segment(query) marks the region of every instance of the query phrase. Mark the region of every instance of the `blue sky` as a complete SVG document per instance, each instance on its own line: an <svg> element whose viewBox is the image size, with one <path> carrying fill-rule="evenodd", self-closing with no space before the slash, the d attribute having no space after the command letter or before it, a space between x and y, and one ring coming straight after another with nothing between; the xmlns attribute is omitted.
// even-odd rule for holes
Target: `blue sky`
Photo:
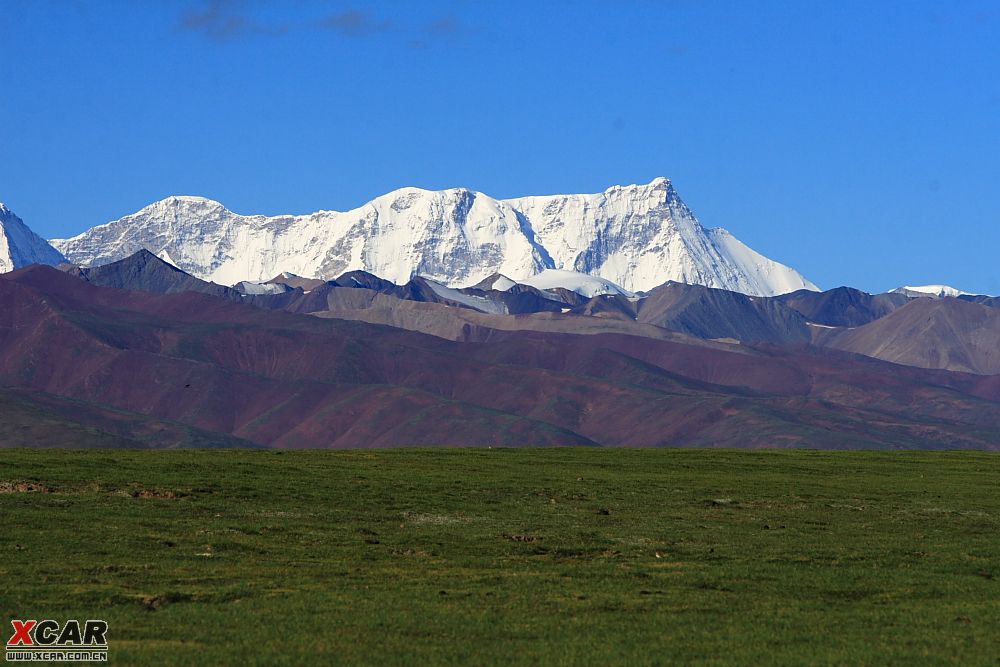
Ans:
<svg viewBox="0 0 1000 667"><path fill-rule="evenodd" d="M706 226L723 226L760 252L795 267L824 288L847 284L874 292L901 284L945 282L970 291L1000 294L1000 3L990 2L727 2L678 0L657 2L326 2L318 0L184 2L179 0L60 2L0 0L4 46L0 64L0 199L47 238L74 234L174 193L214 197L236 212L268 214L350 208L399 186L470 187L498 197L588 191L667 176Z"/></svg>

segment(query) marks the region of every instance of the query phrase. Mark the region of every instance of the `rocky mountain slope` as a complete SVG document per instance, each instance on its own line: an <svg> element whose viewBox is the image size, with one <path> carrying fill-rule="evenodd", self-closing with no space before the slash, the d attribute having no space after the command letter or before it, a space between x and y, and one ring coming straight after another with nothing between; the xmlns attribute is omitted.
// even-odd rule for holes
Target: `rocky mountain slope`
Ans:
<svg viewBox="0 0 1000 667"><path fill-rule="evenodd" d="M816 342L833 347L905 365L991 375L1000 374L1000 309L956 298L937 298L916 298L884 317L855 329L822 331Z"/></svg>
<svg viewBox="0 0 1000 667"><path fill-rule="evenodd" d="M0 276L0 385L143 416L273 447L365 447L418 445L544 445L557 444L735 446L994 448L1000 447L1000 387L995 378L904 367L832 350L699 344L610 333L583 335L529 331L503 331L482 343L458 343L395 328L265 310L200 293L156 294L99 287L52 268L36 266ZM99 421L109 417L93 414L87 420ZM56 400L47 409L62 410Z"/></svg>
<svg viewBox="0 0 1000 667"><path fill-rule="evenodd" d="M166 294L186 292L199 292L238 301L242 300L242 295L235 289L200 280L162 260L146 250L141 250L131 256L115 262L90 268L82 268L70 265L63 267L65 271L95 285L120 289L134 290Z"/></svg>
<svg viewBox="0 0 1000 667"><path fill-rule="evenodd" d="M809 322L828 327L855 327L863 325L885 316L906 303L912 298L900 293L890 293L873 295L848 287L839 287L822 292L802 290L775 297L775 299L802 314Z"/></svg>
<svg viewBox="0 0 1000 667"><path fill-rule="evenodd" d="M736 341L806 344L811 339L805 316L774 299L756 298L729 291L676 283L669 283L651 291L648 297L639 302L637 320L704 339L730 339Z"/></svg>

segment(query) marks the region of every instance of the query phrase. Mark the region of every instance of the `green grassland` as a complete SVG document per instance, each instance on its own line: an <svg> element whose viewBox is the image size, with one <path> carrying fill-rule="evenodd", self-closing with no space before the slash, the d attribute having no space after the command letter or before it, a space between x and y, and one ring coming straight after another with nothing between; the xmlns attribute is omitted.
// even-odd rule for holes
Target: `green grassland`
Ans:
<svg viewBox="0 0 1000 667"><path fill-rule="evenodd" d="M1000 664L1000 457L991 454L686 450L601 450L567 448L542 450L244 451L0 450L0 612L7 618L103 618L110 623L111 664L224 665L362 664L743 665Z"/></svg>

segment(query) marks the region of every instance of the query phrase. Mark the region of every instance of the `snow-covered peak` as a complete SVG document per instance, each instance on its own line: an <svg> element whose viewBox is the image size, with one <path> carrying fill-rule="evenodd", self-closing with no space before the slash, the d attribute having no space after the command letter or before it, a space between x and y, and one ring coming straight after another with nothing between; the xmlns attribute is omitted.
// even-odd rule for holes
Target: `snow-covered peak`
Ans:
<svg viewBox="0 0 1000 667"><path fill-rule="evenodd" d="M136 239L147 236L149 231L140 229L148 221L158 221L158 226L191 234L197 234L196 228L187 229L189 221L204 221L232 214L222 203L203 197L174 195L151 203L136 212L114 221L96 226L76 237L50 239L51 244L57 248L74 247L76 241L84 237L99 238L112 244L114 250L98 261L87 261L86 266L95 266L110 263L129 256L142 249L148 250L161 259L181 268L171 257L170 244L145 242L135 243ZM185 270L197 276L197 271Z"/></svg>
<svg viewBox="0 0 1000 667"><path fill-rule="evenodd" d="M575 292L589 298L599 295L610 294L631 297L635 296L633 293L608 280L590 275L572 271L552 269L547 269L533 276L516 281L519 283L527 285L543 291L560 288Z"/></svg>
<svg viewBox="0 0 1000 667"><path fill-rule="evenodd" d="M905 286L894 289L891 293L898 293L905 294L909 296L926 296L935 298L956 297L971 294L946 285L925 285L921 286Z"/></svg>
<svg viewBox="0 0 1000 667"><path fill-rule="evenodd" d="M417 274L450 285L470 285L499 272L506 276L532 276L549 268L601 277L630 291L648 290L669 280L707 285L757 295L771 295L815 286L800 274L749 249L723 230L704 229L674 190L670 180L661 177L642 185L615 186L596 194L545 196L498 200L480 192L462 188L434 191L410 187L395 190L347 212L321 211L308 215L246 216L233 213L216 201L193 197L170 197L115 221L94 228L74 238L52 242L74 262L85 265L103 264L127 256L144 247L159 255L165 251L174 264L197 277L222 284L265 280L283 271L328 280L352 270L363 270L401 285Z"/></svg>
<svg viewBox="0 0 1000 667"><path fill-rule="evenodd" d="M201 196L179 195L173 195L162 201L172 201L188 203L203 203L212 204L218 206L222 205L218 202Z"/></svg>
<svg viewBox="0 0 1000 667"><path fill-rule="evenodd" d="M53 242L87 265L104 264L146 247L157 254L166 251L174 264L195 276L225 285L247 280L263 281L282 272L332 279L350 270L363 270L401 285L417 274L445 283L462 284L480 280L496 270L515 275L534 273L548 267L543 251L526 235L517 212L507 204L468 189L433 191L403 187L347 212L325 211L299 216L245 216L234 213L217 202L167 198L123 218L92 229L76 237Z"/></svg>
<svg viewBox="0 0 1000 667"><path fill-rule="evenodd" d="M603 277L633 291L645 291L670 280L731 290L753 295L769 296L802 289L819 289L795 270L756 253L723 229L705 229L679 197L668 179L660 177L644 185L616 186L597 194L526 197L506 201L526 218L538 241L551 255L554 267Z"/></svg>
<svg viewBox="0 0 1000 667"><path fill-rule="evenodd" d="M17 216L5 205L0 202L0 274L35 263L55 265L66 262L65 258L47 242L36 234Z"/></svg>
<svg viewBox="0 0 1000 667"><path fill-rule="evenodd" d="M253 281L242 281L234 285L235 289L242 294L249 295L268 295L281 294L290 291L291 288L284 284Z"/></svg>
<svg viewBox="0 0 1000 667"><path fill-rule="evenodd" d="M671 182L668 178L660 176L655 178L648 183L642 184L614 185L606 189L603 194L617 193L623 191L639 191L647 195L650 193L658 193L655 195L664 199L668 193L673 194L674 190ZM552 195L555 196L566 196L564 195Z"/></svg>
<svg viewBox="0 0 1000 667"><path fill-rule="evenodd" d="M518 284L517 282L500 273L495 273L471 287L486 290L505 291L509 290Z"/></svg>
<svg viewBox="0 0 1000 667"><path fill-rule="evenodd" d="M197 196L179 196L175 195L163 199L153 203L142 209L139 213L143 211L170 208L202 208L227 210L224 205L217 201L208 198Z"/></svg>

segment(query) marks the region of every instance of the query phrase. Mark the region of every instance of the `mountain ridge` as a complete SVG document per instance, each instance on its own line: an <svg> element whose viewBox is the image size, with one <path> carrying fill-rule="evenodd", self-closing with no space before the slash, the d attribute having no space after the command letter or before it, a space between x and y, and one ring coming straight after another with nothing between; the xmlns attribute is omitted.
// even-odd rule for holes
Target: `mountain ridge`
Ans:
<svg viewBox="0 0 1000 667"><path fill-rule="evenodd" d="M499 332L483 342L457 342L391 327L263 310L202 293L155 294L96 286L50 267L32 266L0 277L0 379L8 386L172 422L273 447L365 447L421 445L507 445L598 444L602 445L869 448L999 448L1000 402L998 378L898 366L836 350L771 346L736 347L713 344L686 344L679 334L654 340L609 332L586 336L551 332Z"/></svg>
<svg viewBox="0 0 1000 667"><path fill-rule="evenodd" d="M568 270L603 278L634 292L649 289L670 279L758 295L768 295L817 287L793 269L760 255L720 228L704 228L665 177L644 185L614 186L597 194L540 196L501 200L464 188L433 191L410 187L389 192L347 212L319 211L307 215L238 215L212 199L175 195L68 239L54 239L51 243L75 263L90 266L121 259L144 247L196 277L222 284L234 284L243 280L265 281L283 271L328 280L351 270L363 270L400 284L417 275L450 285L472 285L497 272L519 281L549 269Z"/></svg>

